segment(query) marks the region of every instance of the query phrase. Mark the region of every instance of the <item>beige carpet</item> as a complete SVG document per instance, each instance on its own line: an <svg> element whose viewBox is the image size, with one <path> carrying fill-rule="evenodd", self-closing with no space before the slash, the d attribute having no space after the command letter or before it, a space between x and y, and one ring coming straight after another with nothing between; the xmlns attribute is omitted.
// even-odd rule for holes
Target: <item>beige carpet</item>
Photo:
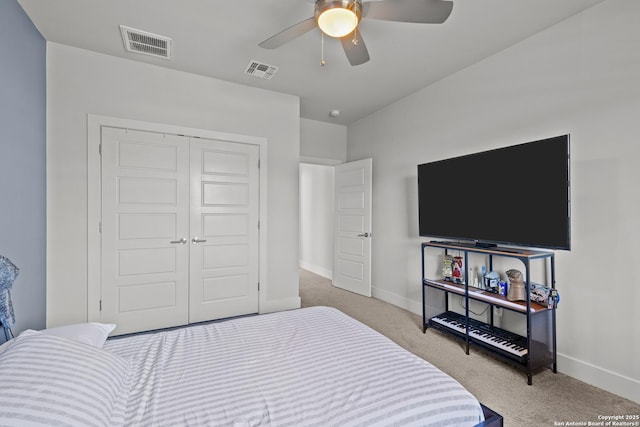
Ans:
<svg viewBox="0 0 640 427"><path fill-rule="evenodd" d="M378 331L406 349L428 361L456 379L476 396L484 404L504 416L505 426L538 426L585 425L601 421L598 416L625 415L640 415L640 405L560 373L553 374L551 370L546 370L534 376L532 386L527 385L525 374L473 348L469 355L465 354L462 342L430 329L422 333L420 316L374 298L368 298L333 287L329 280L305 270L300 270L300 294L303 307L322 305L334 307Z"/></svg>

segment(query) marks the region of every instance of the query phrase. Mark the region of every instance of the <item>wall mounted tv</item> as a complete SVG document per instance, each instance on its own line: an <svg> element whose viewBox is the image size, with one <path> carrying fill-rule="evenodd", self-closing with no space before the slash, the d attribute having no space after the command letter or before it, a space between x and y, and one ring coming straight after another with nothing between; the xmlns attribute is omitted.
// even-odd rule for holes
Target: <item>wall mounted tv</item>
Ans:
<svg viewBox="0 0 640 427"><path fill-rule="evenodd" d="M480 246L502 244L517 246L570 250L570 177L569 134L551 138L418 165L419 219L419 236L471 241Z"/></svg>

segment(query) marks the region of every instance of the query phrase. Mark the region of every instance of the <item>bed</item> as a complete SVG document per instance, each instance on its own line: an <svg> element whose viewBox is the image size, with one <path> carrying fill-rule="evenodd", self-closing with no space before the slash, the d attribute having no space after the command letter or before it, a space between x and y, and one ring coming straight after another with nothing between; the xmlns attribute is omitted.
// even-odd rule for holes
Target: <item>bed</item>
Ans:
<svg viewBox="0 0 640 427"><path fill-rule="evenodd" d="M402 426L465 426L484 425L486 409L455 380L425 361L401 348L382 335L333 308L311 307L295 310L240 318L105 340L108 328L96 339L77 340L63 334L27 331L11 342L0 356L0 425L147 426Z"/></svg>

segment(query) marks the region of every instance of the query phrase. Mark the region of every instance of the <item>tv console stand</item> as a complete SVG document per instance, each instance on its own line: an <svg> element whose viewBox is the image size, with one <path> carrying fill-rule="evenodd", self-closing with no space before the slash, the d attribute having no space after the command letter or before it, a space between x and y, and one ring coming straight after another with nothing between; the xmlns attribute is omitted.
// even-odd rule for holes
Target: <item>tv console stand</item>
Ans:
<svg viewBox="0 0 640 427"><path fill-rule="evenodd" d="M495 251L503 253L519 254L523 253L522 250L511 248L500 247L496 244L474 243L461 242L447 241L432 241L427 242L436 246L447 246L452 248L454 247L461 250L465 249L470 250L477 249L482 250Z"/></svg>
<svg viewBox="0 0 640 427"><path fill-rule="evenodd" d="M527 374L527 383L531 386L533 374L548 367L557 373L556 336L556 307L530 301L531 265L534 261L548 263L550 275L550 288L555 290L555 260L553 252L495 247L486 248L464 243L432 241L422 243L422 287L423 333L429 327L464 340L468 355L470 346L481 348L501 360L510 363ZM435 255L437 250L443 255L449 255L451 251L457 251L464 259L464 267L469 268L469 254L479 254L488 257L488 271L492 271L494 257L505 257L519 260L524 266L523 276L525 283L525 301L510 301L504 296L483 289L470 286L467 279L462 285L447 281L442 278L433 279L425 277L426 254ZM494 323L494 308L504 309L526 317L526 335L520 335L498 327ZM427 313L427 290L433 290L444 294L444 307L435 308L436 314ZM489 317L486 322L470 317L469 302L474 301L488 305ZM464 300L464 314L450 309L449 295L456 295Z"/></svg>

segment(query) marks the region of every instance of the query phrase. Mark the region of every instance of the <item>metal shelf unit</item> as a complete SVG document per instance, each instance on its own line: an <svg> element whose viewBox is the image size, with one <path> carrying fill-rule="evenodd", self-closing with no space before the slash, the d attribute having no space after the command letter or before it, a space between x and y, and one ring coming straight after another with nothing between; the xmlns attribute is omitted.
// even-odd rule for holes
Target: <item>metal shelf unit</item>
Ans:
<svg viewBox="0 0 640 427"><path fill-rule="evenodd" d="M534 261L547 263L550 270L550 288L555 290L555 257L553 252L495 247L488 248L457 242L422 242L422 288L423 332L430 327L464 340L467 354L471 345L486 350L499 359L509 363L526 373L527 383L531 386L533 374L549 366L555 374L557 371L556 338L556 308L539 304L530 300L529 285L531 281L531 265ZM469 266L469 253L483 254L489 258L489 271L493 270L493 257L505 257L519 260L524 265L525 301L510 301L505 297L492 292L468 285L468 279L462 285L439 279L432 279L425 277L425 251L429 249L442 250L445 256L451 251L458 251L464 255L464 267ZM482 329L500 334L504 331L494 325L494 307L498 307L526 316L526 336L521 337L522 346L526 348L526 354L518 355L505 351L494 344L483 341L472 331L479 325ZM450 317L448 294L458 295L464 299L465 315L459 315L458 331L436 321L436 317ZM427 316L427 287L445 293L444 312L431 316ZM490 314L488 323L480 322L469 317L469 301L478 301L489 305Z"/></svg>

